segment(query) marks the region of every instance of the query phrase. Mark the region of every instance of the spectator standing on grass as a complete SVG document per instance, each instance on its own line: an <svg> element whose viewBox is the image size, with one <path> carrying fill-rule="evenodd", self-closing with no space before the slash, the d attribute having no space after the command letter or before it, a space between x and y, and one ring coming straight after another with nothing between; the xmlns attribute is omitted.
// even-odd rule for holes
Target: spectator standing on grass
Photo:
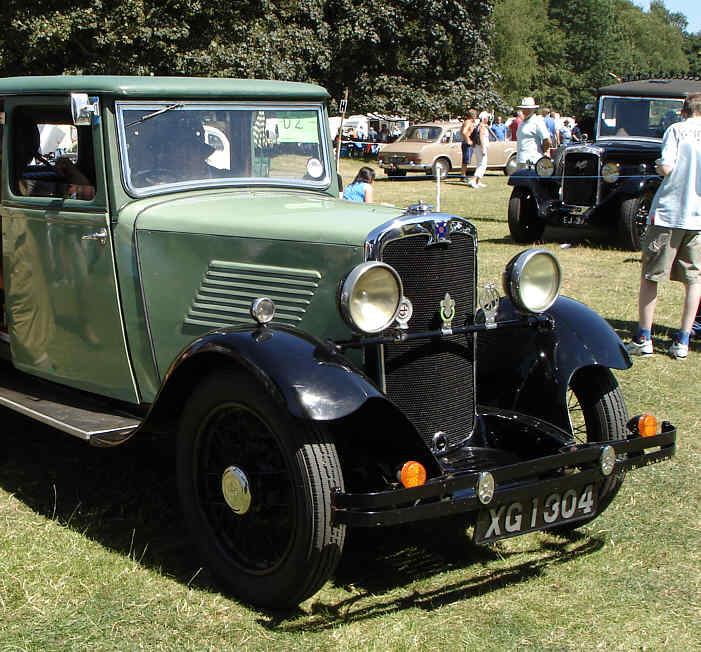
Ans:
<svg viewBox="0 0 701 652"><path fill-rule="evenodd" d="M497 116L495 122L492 126L492 129L498 141L504 141L506 137L506 126L503 122L501 116Z"/></svg>
<svg viewBox="0 0 701 652"><path fill-rule="evenodd" d="M562 126L560 127L558 135L560 144L567 144L572 142L573 138L572 131L570 127L570 123L568 119L564 119Z"/></svg>
<svg viewBox="0 0 701 652"><path fill-rule="evenodd" d="M476 160L476 166L473 179L468 182L469 187L477 189L487 187L481 181L486 171L488 160L488 154L489 132L488 127L489 113L483 110L479 115L478 121L472 133L472 139Z"/></svg>
<svg viewBox="0 0 701 652"><path fill-rule="evenodd" d="M380 129L380 131L378 135L378 141L382 143L386 143L390 140L389 139L390 136L386 125L383 124Z"/></svg>
<svg viewBox="0 0 701 652"><path fill-rule="evenodd" d="M375 177L375 173L373 169L367 166L361 167L352 183L345 188L343 192L343 199L356 202L364 202L368 203L373 202L373 184Z"/></svg>
<svg viewBox="0 0 701 652"><path fill-rule="evenodd" d="M547 129L549 133L549 138L552 149L558 147L557 128L556 123L553 117L552 117L550 108L544 107L542 110L543 120Z"/></svg>
<svg viewBox="0 0 701 652"><path fill-rule="evenodd" d="M467 168L471 161L473 152L473 146L472 135L477 123L477 113L475 109L470 109L466 118L464 118L461 130L462 144L461 142L462 154L462 165L461 172L463 181L467 181Z"/></svg>
<svg viewBox="0 0 701 652"><path fill-rule="evenodd" d="M549 155L551 144L548 131L543 120L536 112L538 107L533 97L524 97L518 108L522 111L524 118L517 130L517 161L519 169L527 167L529 163L535 164L543 155Z"/></svg>
<svg viewBox="0 0 701 652"><path fill-rule="evenodd" d="M684 284L685 294L680 328L670 343L668 354L677 360L687 358L690 334L701 296L701 178L701 93L691 95L685 102L682 111L683 120L672 125L664 132L661 157L656 162L656 170L663 178L650 207L647 227L642 244L642 269L639 296L639 321L637 333L626 346L628 353L645 357L654 353L651 336L656 303L658 283L670 279Z"/></svg>
<svg viewBox="0 0 701 652"><path fill-rule="evenodd" d="M524 114L520 109L514 110L513 116L514 116L509 126L510 132L510 139L513 141L517 141L517 132L518 128L523 120Z"/></svg>

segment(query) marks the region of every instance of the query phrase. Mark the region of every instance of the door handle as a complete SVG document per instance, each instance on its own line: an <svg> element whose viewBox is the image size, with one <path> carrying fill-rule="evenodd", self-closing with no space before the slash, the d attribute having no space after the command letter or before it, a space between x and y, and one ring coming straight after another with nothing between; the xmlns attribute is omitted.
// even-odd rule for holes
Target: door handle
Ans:
<svg viewBox="0 0 701 652"><path fill-rule="evenodd" d="M94 233L83 235L80 240L97 240L100 244L104 246L107 241L107 232L105 228L101 228L100 230Z"/></svg>

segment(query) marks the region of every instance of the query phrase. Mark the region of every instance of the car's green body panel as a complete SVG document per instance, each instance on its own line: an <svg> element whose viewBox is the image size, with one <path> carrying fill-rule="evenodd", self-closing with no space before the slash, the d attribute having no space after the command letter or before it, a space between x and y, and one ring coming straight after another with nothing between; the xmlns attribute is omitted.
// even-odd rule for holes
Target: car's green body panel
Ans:
<svg viewBox="0 0 701 652"><path fill-rule="evenodd" d="M161 377L177 354L195 338L220 325L243 325L241 321L228 322L220 309L212 324L201 323L195 301L211 262L259 266L262 272L276 278L294 273L316 272L318 281L301 316L293 325L307 332L325 337L344 338L350 334L335 308L338 283L353 267L364 259L364 243L369 231L401 214L397 209L357 204L307 191L223 189L182 193L150 198L130 203L118 214L114 231L115 246L126 325L134 367L144 402L152 400L160 384ZM246 291L261 296L288 291L286 278L279 285L256 281L254 273L246 284ZM236 287L227 286L221 299L238 305L239 316L244 302L250 303L251 296L236 296ZM152 358L149 337L156 351Z"/></svg>

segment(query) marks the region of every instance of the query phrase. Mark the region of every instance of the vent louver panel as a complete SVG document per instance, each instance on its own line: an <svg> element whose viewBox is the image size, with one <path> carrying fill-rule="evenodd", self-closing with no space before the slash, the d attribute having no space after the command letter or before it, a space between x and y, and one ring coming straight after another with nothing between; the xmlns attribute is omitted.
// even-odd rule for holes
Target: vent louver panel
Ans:
<svg viewBox="0 0 701 652"><path fill-rule="evenodd" d="M259 265L214 260L210 262L193 302L184 321L184 324L211 327L223 327L254 323L249 313L251 302L259 297L269 297L276 305L275 323L295 326L301 321L312 299L321 279L319 271Z"/></svg>

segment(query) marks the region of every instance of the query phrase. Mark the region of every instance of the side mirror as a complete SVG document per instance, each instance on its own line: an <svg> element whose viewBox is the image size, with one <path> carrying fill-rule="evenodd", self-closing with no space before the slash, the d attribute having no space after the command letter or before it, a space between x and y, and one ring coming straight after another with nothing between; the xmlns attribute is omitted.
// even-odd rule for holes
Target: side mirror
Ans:
<svg viewBox="0 0 701 652"><path fill-rule="evenodd" d="M99 118L99 101L97 97L89 98L86 93L71 93L71 109L73 122L75 126L89 126L92 121L92 117Z"/></svg>

